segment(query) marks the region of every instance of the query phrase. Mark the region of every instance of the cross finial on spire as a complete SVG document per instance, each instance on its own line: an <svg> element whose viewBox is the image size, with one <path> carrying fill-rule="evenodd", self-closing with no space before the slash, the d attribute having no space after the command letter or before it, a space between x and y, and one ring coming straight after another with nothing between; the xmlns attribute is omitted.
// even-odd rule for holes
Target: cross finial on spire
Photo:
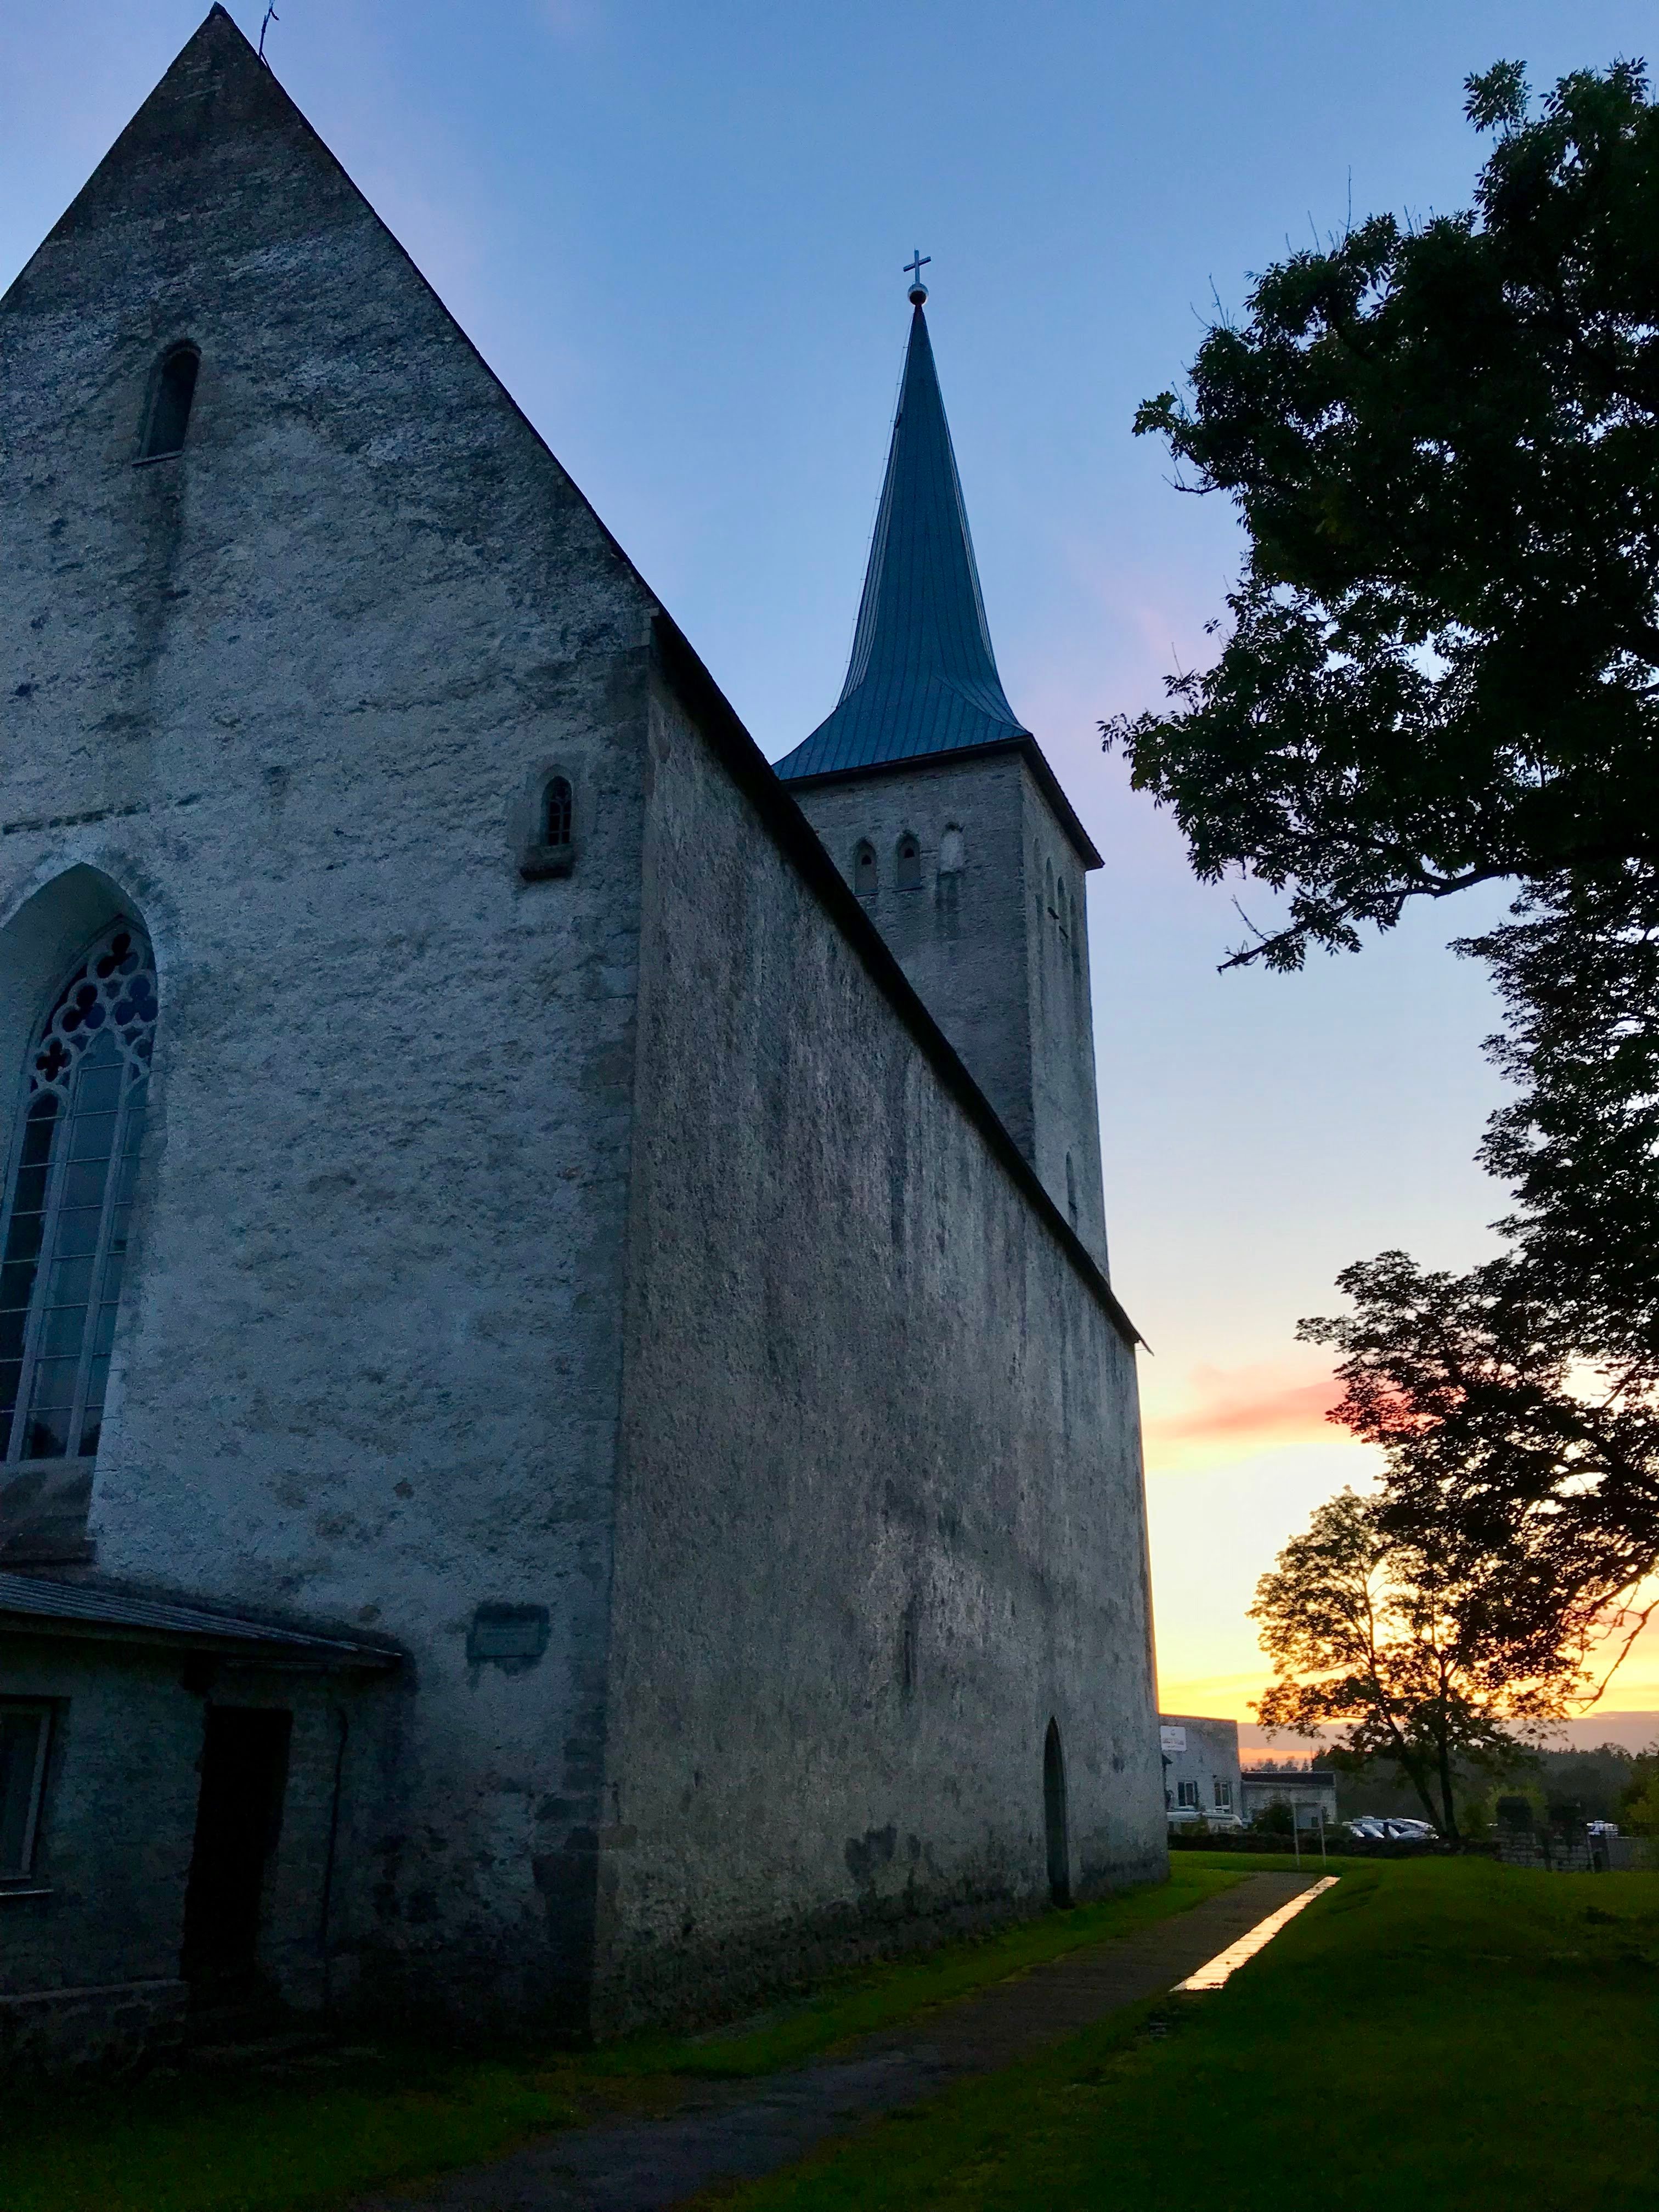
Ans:
<svg viewBox="0 0 1659 2212"><path fill-rule="evenodd" d="M919 248L913 249L913 261L905 266L904 273L912 278L908 296L913 304L920 307L927 298L927 289L919 275L921 268L931 264L931 257L921 257Z"/></svg>

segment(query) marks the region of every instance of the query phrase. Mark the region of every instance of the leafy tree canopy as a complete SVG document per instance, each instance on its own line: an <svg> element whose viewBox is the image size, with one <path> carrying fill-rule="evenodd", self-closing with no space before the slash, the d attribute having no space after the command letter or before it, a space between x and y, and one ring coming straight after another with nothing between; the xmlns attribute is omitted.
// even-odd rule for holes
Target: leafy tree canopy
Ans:
<svg viewBox="0 0 1659 2212"><path fill-rule="evenodd" d="M1346 1316L1303 1322L1302 1338L1336 1347L1345 1394L1332 1417L1384 1453L1383 1489L1366 1510L1373 1537L1433 1558L1460 1589L1462 1618L1478 1603L1480 1632L1515 1680L1553 1679L1567 1695L1560 1655L1571 1654L1575 1701L1591 1702L1651 1610L1637 1601L1659 1554L1659 1411L1644 1379L1583 1359L1569 1321L1550 1299L1533 1294L1525 1266L1509 1255L1463 1275L1424 1269L1397 1250L1348 1267L1337 1279L1355 1309Z"/></svg>
<svg viewBox="0 0 1659 2212"><path fill-rule="evenodd" d="M1505 1771L1525 1748L1527 1737L1560 1717L1584 1684L1583 1638L1569 1623L1521 1625L1502 1592L1506 1578L1526 1563L1508 1535L1490 1553L1467 1540L1450 1556L1392 1530L1374 1501L1346 1490L1316 1510L1307 1530L1281 1550L1273 1571L1261 1578L1252 1613L1276 1677L1255 1706L1263 1727L1311 1735L1340 1723L1339 1753L1348 1762L1384 1761L1411 1784L1431 1822L1448 1838L1458 1836L1455 1780L1460 1767Z"/></svg>
<svg viewBox="0 0 1659 2212"><path fill-rule="evenodd" d="M1502 63L1467 84L1470 121L1498 134L1469 210L1409 223L1376 216L1324 249L1296 252L1255 281L1243 323L1212 329L1192 365L1188 402L1167 391L1139 409L1135 429L1165 436L1192 489L1231 494L1248 526L1249 554L1218 661L1170 681L1170 710L1102 726L1128 753L1134 782L1174 811L1202 878L1240 868L1290 894L1288 926L1235 956L1295 968L1310 944L1351 949L1364 922L1391 927L1407 901L1505 877L1540 884L1628 863L1659 867L1659 125L1640 63L1565 76L1533 113L1519 64Z"/></svg>
<svg viewBox="0 0 1659 2212"><path fill-rule="evenodd" d="M1522 897L1514 920L1457 947L1487 962L1504 1012L1505 1027L1486 1048L1514 1088L1513 1098L1492 1118L1481 1151L1482 1164L1515 1193L1515 1211L1496 1226L1515 1243L1528 1300L1554 1313L1557 1327L1620 1382L1626 1402L1639 1388L1659 1386L1659 876L1637 864L1547 879Z"/></svg>

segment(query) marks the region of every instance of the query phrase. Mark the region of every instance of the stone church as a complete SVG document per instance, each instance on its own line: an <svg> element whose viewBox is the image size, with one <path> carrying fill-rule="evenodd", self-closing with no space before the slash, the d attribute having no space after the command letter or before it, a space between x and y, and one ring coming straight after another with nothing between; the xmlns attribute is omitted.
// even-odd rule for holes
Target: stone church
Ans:
<svg viewBox="0 0 1659 2212"><path fill-rule="evenodd" d="M418 2008L428 2019L593 2033L729 2008L837 1960L1159 1876L1164 1863L1133 1330L1107 1279L1085 904L1096 851L997 677L918 283L901 403L846 687L832 714L775 770L623 552L223 9L216 7L0 305L0 1078L8 1087L0 1279L0 2047L16 2063L128 2055L199 2007Z"/></svg>

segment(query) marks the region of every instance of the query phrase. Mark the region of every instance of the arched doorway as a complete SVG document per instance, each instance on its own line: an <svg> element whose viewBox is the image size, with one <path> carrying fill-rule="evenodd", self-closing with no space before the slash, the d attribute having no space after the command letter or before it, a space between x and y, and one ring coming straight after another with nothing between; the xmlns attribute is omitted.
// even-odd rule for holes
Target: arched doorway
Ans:
<svg viewBox="0 0 1659 2212"><path fill-rule="evenodd" d="M1056 1907L1070 1906L1071 1893L1065 1777L1062 1749L1057 1722L1051 1717L1046 1734L1043 1757L1043 1790L1048 1877L1051 1899Z"/></svg>

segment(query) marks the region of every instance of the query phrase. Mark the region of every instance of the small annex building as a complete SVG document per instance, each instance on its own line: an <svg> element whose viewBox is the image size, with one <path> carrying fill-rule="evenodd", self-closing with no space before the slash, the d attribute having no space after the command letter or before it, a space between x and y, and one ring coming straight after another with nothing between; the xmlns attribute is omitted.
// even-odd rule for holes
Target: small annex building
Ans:
<svg viewBox="0 0 1659 2212"><path fill-rule="evenodd" d="M1225 1826L1239 1824L1243 1799L1238 1725L1236 1720L1161 1713L1158 1719L1165 1811L1172 1826L1199 1822Z"/></svg>
<svg viewBox="0 0 1659 2212"><path fill-rule="evenodd" d="M593 2032L715 2011L834 1961L1158 1876L1165 1865L1133 1328L1107 1279L1084 909L1093 848L997 679L921 301L848 690L832 716L775 772L621 549L223 9L216 6L0 304L0 1082L8 1103L0 1239L0 2046L14 2066L125 2053L204 2008L265 1999Z"/></svg>

